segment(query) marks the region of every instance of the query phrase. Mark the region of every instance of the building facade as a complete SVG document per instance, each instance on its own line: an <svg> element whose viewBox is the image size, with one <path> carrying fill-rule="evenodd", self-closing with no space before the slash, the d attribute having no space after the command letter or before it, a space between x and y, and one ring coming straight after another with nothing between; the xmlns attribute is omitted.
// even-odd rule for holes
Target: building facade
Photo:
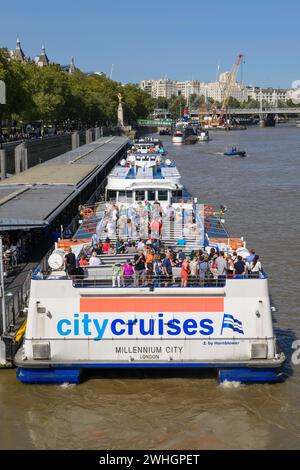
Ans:
<svg viewBox="0 0 300 470"><path fill-rule="evenodd" d="M262 88L254 86L247 87L248 98L258 101L258 102L262 101L274 106L277 106L280 101L285 103L289 97L289 89L271 88L272 87L266 88Z"/></svg>
<svg viewBox="0 0 300 470"><path fill-rule="evenodd" d="M177 96L183 96L187 101L192 94L203 95L206 99L210 98L220 103L224 100L226 88L228 81L230 72L223 72L220 76L217 82L201 82L197 80L177 81L168 79L152 80L144 80L140 82L140 88L151 95L154 98L161 97L170 98L172 95ZM251 99L258 101L262 100L271 105L276 105L280 102L286 102L289 97L289 90L276 88L262 88L254 86L247 86L241 82L235 82L231 88L230 96L241 102L247 101Z"/></svg>

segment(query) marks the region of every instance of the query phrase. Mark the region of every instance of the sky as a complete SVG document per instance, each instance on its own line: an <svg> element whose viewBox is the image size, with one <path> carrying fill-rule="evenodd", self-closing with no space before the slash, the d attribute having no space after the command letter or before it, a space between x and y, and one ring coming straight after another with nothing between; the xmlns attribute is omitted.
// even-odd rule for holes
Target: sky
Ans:
<svg viewBox="0 0 300 470"><path fill-rule="evenodd" d="M201 81L216 81L218 63L221 71L230 70L238 54L242 53L246 56L237 78L251 85L289 88L293 80L300 79L300 26L300 0L180 0L53 0L46 2L34 0L0 0L0 47L15 48L16 36L20 36L22 47L26 55L37 56L44 41L49 60L66 65L74 55L76 67L84 71L103 71L117 81L136 83L143 79L169 78L176 80L197 79Z"/></svg>

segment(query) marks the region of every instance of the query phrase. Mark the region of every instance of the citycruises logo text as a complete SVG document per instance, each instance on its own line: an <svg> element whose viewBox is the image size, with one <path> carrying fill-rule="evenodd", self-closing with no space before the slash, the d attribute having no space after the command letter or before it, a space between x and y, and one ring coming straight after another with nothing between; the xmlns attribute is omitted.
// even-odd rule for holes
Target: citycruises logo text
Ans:
<svg viewBox="0 0 300 470"><path fill-rule="evenodd" d="M75 313L73 319L67 318L60 319L57 324L57 331L59 335L64 337L73 336L85 336L97 341L107 337L115 336L120 337L124 336L159 337L169 336L174 337L182 334L186 336L211 336L214 332L214 323L212 319L208 318L197 319L193 318L180 319L175 317L168 320L164 317L164 313L159 313L149 318L136 318L132 319L118 318L103 318L99 319L88 313ZM222 334L224 329L229 328L233 330L233 326L228 323L228 321L223 318L220 334ZM242 325L239 321L239 329L234 328L238 333L243 334Z"/></svg>

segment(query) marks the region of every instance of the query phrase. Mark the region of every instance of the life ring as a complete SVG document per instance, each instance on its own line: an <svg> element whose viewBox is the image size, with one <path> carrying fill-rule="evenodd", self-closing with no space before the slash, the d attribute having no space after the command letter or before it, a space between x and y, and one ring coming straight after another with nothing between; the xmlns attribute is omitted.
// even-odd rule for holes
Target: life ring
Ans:
<svg viewBox="0 0 300 470"><path fill-rule="evenodd" d="M84 207L83 213L83 217L86 219L91 219L93 217L94 213L93 209L88 207L86 207L85 209Z"/></svg>
<svg viewBox="0 0 300 470"><path fill-rule="evenodd" d="M210 217L214 215L215 212L212 206L204 206L204 214L206 217Z"/></svg>

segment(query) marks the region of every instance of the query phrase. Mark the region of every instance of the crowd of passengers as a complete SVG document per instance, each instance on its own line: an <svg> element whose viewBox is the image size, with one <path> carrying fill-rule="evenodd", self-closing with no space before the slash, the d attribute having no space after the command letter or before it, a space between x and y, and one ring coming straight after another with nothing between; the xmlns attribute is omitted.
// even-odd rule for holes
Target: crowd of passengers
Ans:
<svg viewBox="0 0 300 470"><path fill-rule="evenodd" d="M2 235L3 247L3 252L4 266L5 270L6 270L28 260L28 256L32 249L33 240L30 231L26 232L19 231L11 233L7 232Z"/></svg>
<svg viewBox="0 0 300 470"><path fill-rule="evenodd" d="M180 246L175 250L171 248L165 248L160 240L145 240L141 239L137 242L128 240L124 242L118 238L115 247L108 237L103 244L101 240L88 247L84 247L77 260L70 247L65 259L65 269L67 274L80 276L84 274L83 268L90 266L94 267L101 266L106 255L126 254L131 255L124 263L113 262L111 269L111 280L112 286L122 286L126 285L145 286L149 285L160 286L170 286L175 282L175 278L181 277L181 287L197 285L203 286L208 285L220 286L225 284L226 277L239 279L248 278L261 278L262 268L259 258L254 249L250 249L250 253L245 259L236 253L226 254L216 248L211 248L209 253L198 250L193 250L187 255ZM177 272L174 277L174 268Z"/></svg>

